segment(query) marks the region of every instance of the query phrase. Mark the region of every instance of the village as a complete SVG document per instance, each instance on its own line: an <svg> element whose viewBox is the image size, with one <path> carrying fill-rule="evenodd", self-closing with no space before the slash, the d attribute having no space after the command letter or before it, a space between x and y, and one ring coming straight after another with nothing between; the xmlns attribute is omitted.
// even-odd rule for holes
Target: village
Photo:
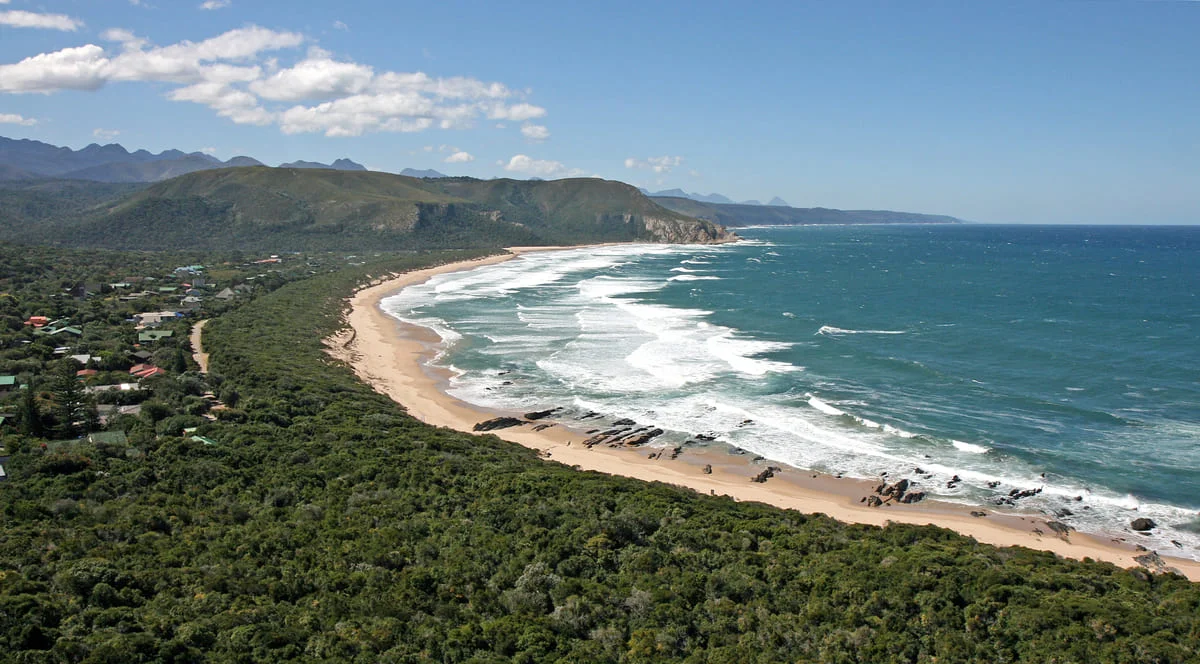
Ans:
<svg viewBox="0 0 1200 664"><path fill-rule="evenodd" d="M11 479L5 468L9 455L32 439L47 454L67 453L82 445L91 445L136 458L148 436L174 435L213 445L202 429L224 417L239 417L227 402L237 403L236 392L220 393L221 377L207 377L195 360L189 334L197 324L302 275L307 275L345 260L287 255L234 261L217 256L212 262L170 266L171 255L140 256L141 262L121 259L130 255L112 253L69 264L62 262L39 276L35 257L18 256L10 247L0 259L0 436L6 451L0 458L0 482ZM119 271L132 264L141 269Z"/></svg>

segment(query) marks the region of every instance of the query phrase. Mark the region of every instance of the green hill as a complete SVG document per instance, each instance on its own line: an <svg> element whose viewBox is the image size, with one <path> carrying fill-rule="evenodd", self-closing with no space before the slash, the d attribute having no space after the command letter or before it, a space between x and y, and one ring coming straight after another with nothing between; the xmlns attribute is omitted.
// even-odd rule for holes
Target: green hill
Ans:
<svg viewBox="0 0 1200 664"><path fill-rule="evenodd" d="M666 208L682 214L711 221L729 227L739 227L765 225L811 225L815 224L832 225L906 223L938 224L952 224L965 223L961 220L950 216L880 210L843 210L824 208L797 208L785 206L708 203L680 197L665 197L653 196L650 200Z"/></svg>
<svg viewBox="0 0 1200 664"><path fill-rule="evenodd" d="M713 242L726 236L716 225L664 209L628 185L596 179L549 181L477 180L461 178L432 181L383 173L320 169L249 167L195 172L148 187L126 197L52 218L27 219L25 224L7 223L7 240L117 248L157 249L360 250L399 250L453 247L494 247L518 244L536 245L638 240L676 242Z"/></svg>

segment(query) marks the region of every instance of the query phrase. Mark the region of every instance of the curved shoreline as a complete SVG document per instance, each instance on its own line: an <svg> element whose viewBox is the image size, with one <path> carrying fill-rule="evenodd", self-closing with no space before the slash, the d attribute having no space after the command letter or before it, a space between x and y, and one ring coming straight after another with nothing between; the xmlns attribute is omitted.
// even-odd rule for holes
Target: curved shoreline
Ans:
<svg viewBox="0 0 1200 664"><path fill-rule="evenodd" d="M1106 536L1072 532L1064 539L1055 535L1043 515L999 512L987 508L932 501L867 508L859 500L872 493L875 482L819 474L785 466L764 484L749 481L766 466L713 449L688 448L678 459L648 458L646 450L583 446L586 434L557 425L535 432L530 425L491 432L498 437L539 451L540 456L581 469L677 485L700 492L765 503L806 513L822 513L843 522L882 526L890 522L940 526L994 546L1023 546L1077 559L1092 558L1128 568L1146 566L1134 558L1151 552L1137 550L1134 543ZM396 320L381 310L380 300L408 286L421 283L438 274L471 269L510 260L528 252L566 249L579 247L510 247L510 253L443 265L378 279L350 297L346 333L327 340L332 355L348 363L363 381L405 407L409 414L431 425L448 427L471 434L476 423L502 415L520 415L474 407L443 392L449 376L428 364L440 339L429 330ZM1160 554L1166 566L1194 581L1200 581L1200 562ZM703 469L710 464L711 475Z"/></svg>

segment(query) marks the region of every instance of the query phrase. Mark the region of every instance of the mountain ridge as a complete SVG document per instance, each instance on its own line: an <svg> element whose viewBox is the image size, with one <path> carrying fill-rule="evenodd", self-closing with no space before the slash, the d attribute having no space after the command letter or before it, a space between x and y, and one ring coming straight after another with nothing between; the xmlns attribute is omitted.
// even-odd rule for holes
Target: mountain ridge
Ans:
<svg viewBox="0 0 1200 664"><path fill-rule="evenodd" d="M666 208L695 218L708 220L729 228L764 225L816 225L884 224L895 223L950 224L967 223L952 216L884 210L842 210L827 208L799 208L782 206L704 203L687 198L651 196L651 200Z"/></svg>
<svg viewBox="0 0 1200 664"><path fill-rule="evenodd" d="M58 190L71 192L67 202L53 197L51 183L38 183L9 193L11 205L0 195L0 240L124 249L258 249L275 251L308 250L402 250L456 247L479 248L518 245L548 245L632 241L671 242L718 242L733 239L721 226L663 208L624 183L588 178L538 182L502 179L447 178L428 180L378 172L259 166L201 170L143 187L111 190L113 195L93 192L98 185L64 182ZM29 214L29 200L37 200L36 211L57 205L52 214Z"/></svg>

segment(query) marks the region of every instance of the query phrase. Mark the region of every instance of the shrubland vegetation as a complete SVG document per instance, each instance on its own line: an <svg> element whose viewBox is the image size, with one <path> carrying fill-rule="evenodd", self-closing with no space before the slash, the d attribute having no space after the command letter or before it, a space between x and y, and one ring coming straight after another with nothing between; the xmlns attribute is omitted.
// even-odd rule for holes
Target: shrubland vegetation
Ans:
<svg viewBox="0 0 1200 664"><path fill-rule="evenodd" d="M331 272L345 258L298 259L210 322L204 336L212 373L176 372L153 378L140 415L113 419L127 442L64 442L7 429L9 481L0 485L0 659L17 662L196 662L200 661L493 662L1188 662L1200 648L1200 587L1178 577L1059 559L1048 553L990 547L938 528L897 525L879 529L563 467L510 443L422 425L328 357L320 341L339 328L346 294L369 277L471 254L385 256ZM91 255L5 250L5 287L16 309L5 309L6 338L26 334L13 321L49 307L102 322L92 342L117 347L128 341L120 300L55 298L68 285L51 266L74 261L86 273ZM213 391L224 404L211 419L191 412L200 391ZM95 266L105 260L159 262L151 255L98 255ZM252 277L231 260L228 281Z"/></svg>
<svg viewBox="0 0 1200 664"><path fill-rule="evenodd" d="M0 183L0 241L122 249L159 250L182 249L280 251L420 250L566 244L611 241L710 241L723 237L716 225L661 208L629 185L593 178L552 181L480 180L469 178L420 179L377 172L255 167L204 170L147 186L45 181Z"/></svg>

